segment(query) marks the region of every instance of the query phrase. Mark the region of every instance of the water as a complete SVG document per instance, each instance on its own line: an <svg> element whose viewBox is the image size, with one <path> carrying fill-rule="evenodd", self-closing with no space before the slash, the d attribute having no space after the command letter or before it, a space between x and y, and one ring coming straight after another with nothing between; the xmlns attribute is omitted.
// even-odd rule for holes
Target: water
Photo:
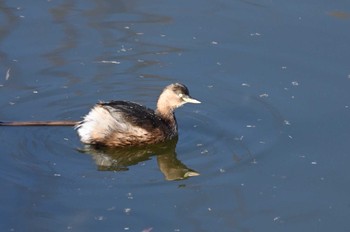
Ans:
<svg viewBox="0 0 350 232"><path fill-rule="evenodd" d="M178 1L174 2L152 1L103 1L0 1L1 38L0 91L1 120L79 120L95 102L100 100L129 99L153 107L162 88L171 82L182 82L188 86L192 96L202 101L200 105L187 105L176 112L181 133L177 143L160 148L138 150L81 152L82 146L73 128L0 128L2 154L0 162L1 200L1 231L281 231L350 231L349 170L350 62L350 4L346 1L293 1ZM196 171L201 175L181 179L184 170ZM124 155L139 154L139 158L123 163Z"/></svg>

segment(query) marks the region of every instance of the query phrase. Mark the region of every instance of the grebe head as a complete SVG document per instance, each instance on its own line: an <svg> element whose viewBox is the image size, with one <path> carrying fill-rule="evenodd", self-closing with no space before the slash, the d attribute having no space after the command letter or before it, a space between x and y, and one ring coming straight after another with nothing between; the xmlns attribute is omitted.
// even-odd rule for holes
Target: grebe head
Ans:
<svg viewBox="0 0 350 232"><path fill-rule="evenodd" d="M175 83L175 84L168 85L163 91L160 96L157 103L157 110L162 114L168 114L173 112L173 110L185 104L186 103L197 103L195 104L201 103L201 102L195 99L190 96L188 88L184 85L179 83Z"/></svg>

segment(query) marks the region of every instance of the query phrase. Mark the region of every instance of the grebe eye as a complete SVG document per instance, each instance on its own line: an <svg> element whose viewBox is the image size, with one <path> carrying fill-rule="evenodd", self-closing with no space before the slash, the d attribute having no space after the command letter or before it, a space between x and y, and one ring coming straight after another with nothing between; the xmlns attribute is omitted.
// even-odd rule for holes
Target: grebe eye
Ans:
<svg viewBox="0 0 350 232"><path fill-rule="evenodd" d="M183 96L183 94L181 93L178 95L181 99Z"/></svg>

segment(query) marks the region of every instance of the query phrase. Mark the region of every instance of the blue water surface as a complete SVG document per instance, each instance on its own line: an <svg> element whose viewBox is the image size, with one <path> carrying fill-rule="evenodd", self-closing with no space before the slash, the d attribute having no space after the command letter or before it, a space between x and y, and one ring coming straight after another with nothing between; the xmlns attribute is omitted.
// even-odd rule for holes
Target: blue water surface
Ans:
<svg viewBox="0 0 350 232"><path fill-rule="evenodd" d="M180 133L177 144L155 149L112 151L82 151L84 147L72 127L0 127L1 154L0 159L0 225L1 231L192 231L349 231L350 199L349 139L350 123L350 2L344 0L334 1L247 1L243 0L197 1L109 1L54 0L42 1L6 0L0 2L0 121L43 120L80 120L96 102L115 99L135 101L153 108L162 89L170 83L179 82L186 84L192 96L200 100L200 105L186 105L176 111ZM201 175L187 178L184 174L188 170L196 171Z"/></svg>

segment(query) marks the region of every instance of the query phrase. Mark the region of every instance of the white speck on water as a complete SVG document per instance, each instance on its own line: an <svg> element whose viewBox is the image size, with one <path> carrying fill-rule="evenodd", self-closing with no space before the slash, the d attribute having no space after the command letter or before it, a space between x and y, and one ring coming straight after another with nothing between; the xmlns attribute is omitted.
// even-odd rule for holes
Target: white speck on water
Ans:
<svg viewBox="0 0 350 232"><path fill-rule="evenodd" d="M9 102L10 105L15 105L15 102Z"/></svg>
<svg viewBox="0 0 350 232"><path fill-rule="evenodd" d="M284 70L288 68L286 66L282 66L282 67L280 68Z"/></svg>
<svg viewBox="0 0 350 232"><path fill-rule="evenodd" d="M207 154L209 152L207 151L209 150L205 149L201 151L201 154Z"/></svg>
<svg viewBox="0 0 350 232"><path fill-rule="evenodd" d="M128 227L124 227L125 232L126 231L130 230L130 228Z"/></svg>
<svg viewBox="0 0 350 232"><path fill-rule="evenodd" d="M247 128L255 128L257 126L253 125L246 125Z"/></svg>
<svg viewBox="0 0 350 232"><path fill-rule="evenodd" d="M153 227L148 228L144 229L143 228L142 232L151 232L153 229Z"/></svg>
<svg viewBox="0 0 350 232"><path fill-rule="evenodd" d="M281 218L278 216L274 218L273 221L277 221Z"/></svg>
<svg viewBox="0 0 350 232"><path fill-rule="evenodd" d="M137 32L136 35L144 35L144 33L142 32Z"/></svg>
<svg viewBox="0 0 350 232"><path fill-rule="evenodd" d="M204 145L200 143L195 146L199 147Z"/></svg>
<svg viewBox="0 0 350 232"><path fill-rule="evenodd" d="M348 104L347 106L346 104L345 108L349 108Z"/></svg>
<svg viewBox="0 0 350 232"><path fill-rule="evenodd" d="M257 33L250 33L250 36L261 36L261 34L256 32Z"/></svg>
<svg viewBox="0 0 350 232"><path fill-rule="evenodd" d="M193 40L197 39L194 35L192 38L193 39L195 39Z"/></svg>
<svg viewBox="0 0 350 232"><path fill-rule="evenodd" d="M284 120L284 124L287 125L291 125L291 124L288 120Z"/></svg>
<svg viewBox="0 0 350 232"><path fill-rule="evenodd" d="M67 230L70 230L74 227L71 226L67 226Z"/></svg>
<svg viewBox="0 0 350 232"><path fill-rule="evenodd" d="M294 138L290 135L287 136L291 139L292 139Z"/></svg>
<svg viewBox="0 0 350 232"><path fill-rule="evenodd" d="M241 85L245 87L250 87L250 84L246 83L242 83Z"/></svg>
<svg viewBox="0 0 350 232"><path fill-rule="evenodd" d="M258 164L257 160L255 159L253 159L251 163L254 164Z"/></svg>
<svg viewBox="0 0 350 232"><path fill-rule="evenodd" d="M55 173L54 176L56 177L60 177L62 175L58 173Z"/></svg>
<svg viewBox="0 0 350 232"><path fill-rule="evenodd" d="M242 187L246 185L243 183L240 184Z"/></svg>
<svg viewBox="0 0 350 232"><path fill-rule="evenodd" d="M103 60L98 63L112 64L119 64L122 62L111 60Z"/></svg>
<svg viewBox="0 0 350 232"><path fill-rule="evenodd" d="M126 52L127 51L124 46L123 44L122 47L119 51L124 52Z"/></svg>
<svg viewBox="0 0 350 232"><path fill-rule="evenodd" d="M123 27L126 29L130 29L130 27L128 26Z"/></svg>
<svg viewBox="0 0 350 232"><path fill-rule="evenodd" d="M129 215L131 212L131 208L125 208L124 210L125 214Z"/></svg>
<svg viewBox="0 0 350 232"><path fill-rule="evenodd" d="M211 85L208 85L208 88L213 88L215 86Z"/></svg>
<svg viewBox="0 0 350 232"><path fill-rule="evenodd" d="M69 141L69 139L67 138L62 138L66 141Z"/></svg>
<svg viewBox="0 0 350 232"><path fill-rule="evenodd" d="M260 144L266 144L266 142L264 141L259 141Z"/></svg>
<svg viewBox="0 0 350 232"><path fill-rule="evenodd" d="M299 86L299 82L295 81L294 81L290 83L294 86Z"/></svg>
<svg viewBox="0 0 350 232"><path fill-rule="evenodd" d="M181 230L177 228L178 229L174 229L175 232L177 232L181 231Z"/></svg>
<svg viewBox="0 0 350 232"><path fill-rule="evenodd" d="M216 45L219 43L216 41L212 41L211 44Z"/></svg>
<svg viewBox="0 0 350 232"><path fill-rule="evenodd" d="M104 218L103 216L98 216L94 218L96 219L95 220L101 221L105 219Z"/></svg>
<svg viewBox="0 0 350 232"><path fill-rule="evenodd" d="M266 93L261 94L258 96L261 98L270 96Z"/></svg>
<svg viewBox="0 0 350 232"><path fill-rule="evenodd" d="M244 137L243 135L239 137L235 137L234 140L238 141L242 141Z"/></svg>
<svg viewBox="0 0 350 232"><path fill-rule="evenodd" d="M219 66L223 65L219 62L215 63Z"/></svg>
<svg viewBox="0 0 350 232"><path fill-rule="evenodd" d="M213 210L209 207L208 206L208 211L212 211Z"/></svg>
<svg viewBox="0 0 350 232"><path fill-rule="evenodd" d="M316 161L312 161L311 164L313 165L317 165L317 162Z"/></svg>
<svg viewBox="0 0 350 232"><path fill-rule="evenodd" d="M39 92L36 90L34 90L33 93L36 94Z"/></svg>
<svg viewBox="0 0 350 232"><path fill-rule="evenodd" d="M113 211L117 208L114 206L107 208L107 211Z"/></svg>
<svg viewBox="0 0 350 232"><path fill-rule="evenodd" d="M164 34L159 35L162 37L163 37L167 36Z"/></svg>
<svg viewBox="0 0 350 232"><path fill-rule="evenodd" d="M323 177L321 177L320 180L323 181L326 179Z"/></svg>
<svg viewBox="0 0 350 232"><path fill-rule="evenodd" d="M131 192L130 192L128 193L127 194L127 198L131 200L133 199L133 196Z"/></svg>
<svg viewBox="0 0 350 232"><path fill-rule="evenodd" d="M225 169L221 168L219 169L220 173L225 173Z"/></svg>
<svg viewBox="0 0 350 232"><path fill-rule="evenodd" d="M5 79L6 81L9 80L10 76L10 69L11 71L10 67L6 72Z"/></svg>

